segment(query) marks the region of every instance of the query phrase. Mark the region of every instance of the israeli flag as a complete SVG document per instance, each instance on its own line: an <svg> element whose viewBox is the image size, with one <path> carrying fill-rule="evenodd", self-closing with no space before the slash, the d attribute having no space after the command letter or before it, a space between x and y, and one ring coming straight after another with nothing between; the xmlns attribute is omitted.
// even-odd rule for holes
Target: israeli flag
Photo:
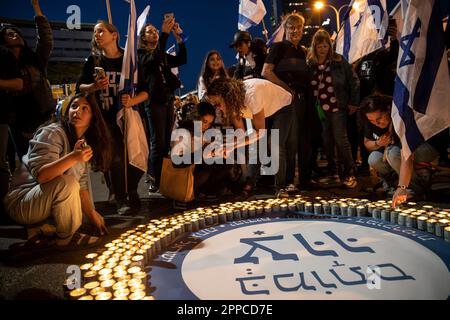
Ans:
<svg viewBox="0 0 450 320"><path fill-rule="evenodd" d="M145 172L147 171L147 166L149 149L141 117L138 111L132 108L124 108L122 107L117 114L116 121L124 134L124 138L126 146L127 154L129 163L134 166ZM127 39L123 59L119 88L119 93L128 93L133 98L137 87L138 79L137 41L138 34L137 30L140 30L137 25L135 0L124 0L130 3L130 13L129 17ZM149 8L144 10L145 16L141 15L140 20L140 29L145 23L146 18Z"/></svg>
<svg viewBox="0 0 450 320"><path fill-rule="evenodd" d="M367 0L359 1L352 0L349 6L351 9L347 13L344 19L343 25L339 31L336 42L336 52L342 55L349 63L353 63L363 57L383 47L387 40L387 31L389 18L386 9L386 0Z"/></svg>
<svg viewBox="0 0 450 320"><path fill-rule="evenodd" d="M150 11L150 5L147 5L146 7L137 20L137 26L136 33L138 37L141 30L145 25L147 23Z"/></svg>
<svg viewBox="0 0 450 320"><path fill-rule="evenodd" d="M405 159L409 157L419 145L441 131L450 126L450 82L441 12L437 0L411 0L405 18L400 43L392 111L391 113L394 127L402 142L402 152Z"/></svg>
<svg viewBox="0 0 450 320"><path fill-rule="evenodd" d="M261 22L266 13L266 9L262 0L240 0L239 11L238 25L238 29L242 31L246 31L248 29L252 26L257 25Z"/></svg>
<svg viewBox="0 0 450 320"><path fill-rule="evenodd" d="M285 34L284 23L285 20L283 20L280 25L272 35L270 39L266 42L266 46L269 47L274 43L283 41L284 35Z"/></svg>

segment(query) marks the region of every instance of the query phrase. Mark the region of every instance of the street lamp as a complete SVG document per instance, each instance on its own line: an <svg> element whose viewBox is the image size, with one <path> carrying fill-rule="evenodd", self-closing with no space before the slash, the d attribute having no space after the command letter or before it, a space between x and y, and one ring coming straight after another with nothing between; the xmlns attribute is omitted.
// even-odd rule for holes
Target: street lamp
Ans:
<svg viewBox="0 0 450 320"><path fill-rule="evenodd" d="M336 15L336 20L337 32L339 32L340 28L340 13L343 8L351 6L349 4L345 4L340 7L339 10L335 7L332 5L323 3L322 1L316 1L314 4L314 8L318 10L320 10L324 8L325 7L329 7L333 9ZM359 6L359 2L355 1L352 7L357 10L358 10Z"/></svg>

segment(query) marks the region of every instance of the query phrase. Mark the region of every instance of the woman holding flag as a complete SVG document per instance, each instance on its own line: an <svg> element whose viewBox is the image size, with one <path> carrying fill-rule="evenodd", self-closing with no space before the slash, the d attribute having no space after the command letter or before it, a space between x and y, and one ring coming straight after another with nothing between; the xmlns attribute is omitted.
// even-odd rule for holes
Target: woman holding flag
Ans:
<svg viewBox="0 0 450 320"><path fill-rule="evenodd" d="M132 97L128 94L119 95L119 86L123 61L124 51L119 45L119 34L116 26L104 21L99 21L95 26L92 41L92 52L85 63L82 74L77 82L77 91L88 93L95 93L97 100L110 131L114 142L113 149L113 158L111 168L105 175L111 182L110 193L114 193L117 204L117 214L127 214L133 207L139 207L140 201L137 191L138 183L143 173L137 168L127 163L127 167L125 168L126 161L124 152L125 148L123 134L116 121L117 114L122 107L129 108L148 99L147 87L142 80L138 80L137 95Z"/></svg>

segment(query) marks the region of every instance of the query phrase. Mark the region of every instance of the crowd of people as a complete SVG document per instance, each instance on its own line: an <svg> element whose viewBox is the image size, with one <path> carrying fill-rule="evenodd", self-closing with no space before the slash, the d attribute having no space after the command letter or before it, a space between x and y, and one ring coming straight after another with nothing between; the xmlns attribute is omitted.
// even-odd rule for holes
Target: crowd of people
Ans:
<svg viewBox="0 0 450 320"><path fill-rule="evenodd" d="M45 71L53 45L51 25L41 11L38 0L32 0L38 34L37 47L33 50L26 44L20 30L12 26L4 26L0 31L0 92L2 104L0 111L0 193L6 213L15 221L28 227L29 238L40 240L43 233L61 249L93 245L99 239L78 231L85 217L96 229L99 236L107 232L103 218L94 207L89 176L90 170L102 171L109 190L110 200L116 203L118 214L127 214L140 207L141 202L136 188L144 173L151 193L159 191L163 171L163 160L171 154L171 136L174 129L181 128L193 133L196 121L200 121L202 134L211 128L224 131L231 128L252 134L222 145L221 152L210 157L228 159L235 151L243 149L247 158L249 146L255 142L260 142L275 129L277 133L278 170L273 175L274 194L280 197L330 184L341 185L354 190L358 185L358 176L372 167L380 178L380 185L393 196L393 205L425 190L414 169L439 160L444 166L448 161L448 128L420 146L409 160L401 158L401 143L393 128L390 114L398 49L395 22L390 22L390 46L369 55L352 65L334 51L334 44L328 32L322 29L316 32L308 49L301 44L305 21L301 14L293 13L283 20L285 39L267 48L263 39L253 39L247 31L237 31L230 45L237 52L237 63L227 69L219 51L209 51L199 73L197 96L190 95L187 103L181 103L175 93L182 83L170 70L188 63L186 45L182 36L183 30L173 16L165 16L160 32L153 24L146 24L139 33L137 93L133 95L119 91L124 51L119 44L119 33L115 26L105 21L100 21L95 25L92 36L91 54L86 60L77 84L77 94L56 111ZM253 194L260 178L262 158L257 157L256 163L244 165L223 163L208 164L205 158L196 165L194 173L194 193L196 198L206 197L215 199L229 190L242 200ZM117 122L117 114L121 108L140 108L150 147L147 173L128 163L124 135ZM171 33L176 41L178 49L176 55L168 54L166 46ZM327 161L327 168L319 168L316 160L321 148ZM204 149L213 142L205 138L199 145ZM20 159L20 167L15 167L13 149ZM176 207L187 205L177 202Z"/></svg>

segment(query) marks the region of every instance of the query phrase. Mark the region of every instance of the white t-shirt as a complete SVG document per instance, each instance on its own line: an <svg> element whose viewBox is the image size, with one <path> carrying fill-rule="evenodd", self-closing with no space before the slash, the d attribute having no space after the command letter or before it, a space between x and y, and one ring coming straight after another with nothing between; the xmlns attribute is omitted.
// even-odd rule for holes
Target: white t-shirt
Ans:
<svg viewBox="0 0 450 320"><path fill-rule="evenodd" d="M287 90L267 80L254 78L243 81L246 92L245 101L244 101L246 108L242 111L245 118L250 118L254 115L264 110L265 118L269 117L284 107L290 105L292 102L292 95Z"/></svg>

